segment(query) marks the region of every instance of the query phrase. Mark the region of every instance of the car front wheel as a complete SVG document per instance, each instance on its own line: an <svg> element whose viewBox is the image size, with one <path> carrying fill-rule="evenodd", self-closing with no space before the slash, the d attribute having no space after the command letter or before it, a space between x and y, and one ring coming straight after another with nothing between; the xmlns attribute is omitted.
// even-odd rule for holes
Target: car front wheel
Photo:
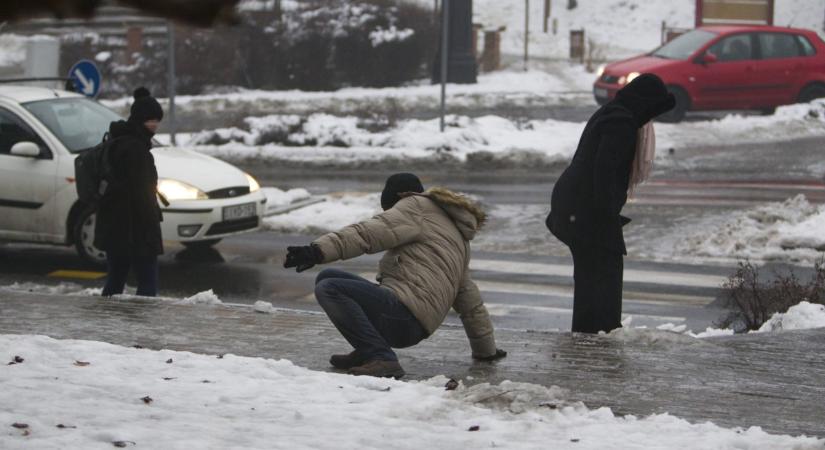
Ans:
<svg viewBox="0 0 825 450"><path fill-rule="evenodd" d="M686 92L681 88L672 86L668 86L668 91L674 95L676 101L673 109L657 117L658 121L669 123L676 123L683 120L690 105L690 100Z"/></svg>
<svg viewBox="0 0 825 450"><path fill-rule="evenodd" d="M106 253L94 246L96 215L92 209L87 209L81 215L74 227L74 239L76 250L83 261L91 265L98 266L103 266L106 262Z"/></svg>
<svg viewBox="0 0 825 450"><path fill-rule="evenodd" d="M825 85L819 84L813 84L807 86L803 88L798 97L797 101L800 103L807 103L813 100L820 98L825 98Z"/></svg>

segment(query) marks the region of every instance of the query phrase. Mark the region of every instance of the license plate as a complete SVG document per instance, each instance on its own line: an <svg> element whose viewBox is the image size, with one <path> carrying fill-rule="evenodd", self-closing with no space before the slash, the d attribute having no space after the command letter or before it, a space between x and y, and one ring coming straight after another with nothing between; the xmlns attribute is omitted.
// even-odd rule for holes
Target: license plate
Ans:
<svg viewBox="0 0 825 450"><path fill-rule="evenodd" d="M223 219L224 221L235 220L250 217L256 216L256 204L253 202L239 205L224 207L222 211Z"/></svg>
<svg viewBox="0 0 825 450"><path fill-rule="evenodd" d="M607 89L603 88L596 87L595 89L594 87L594 95L597 97L606 98L608 97L608 93Z"/></svg>

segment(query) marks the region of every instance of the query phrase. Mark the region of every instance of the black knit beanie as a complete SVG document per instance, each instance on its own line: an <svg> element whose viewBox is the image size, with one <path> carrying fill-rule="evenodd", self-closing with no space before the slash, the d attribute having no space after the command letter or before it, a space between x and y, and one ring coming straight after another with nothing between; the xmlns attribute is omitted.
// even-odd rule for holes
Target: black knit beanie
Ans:
<svg viewBox="0 0 825 450"><path fill-rule="evenodd" d="M138 123L143 123L150 120L162 120L163 116L163 111L160 105L156 99L152 97L150 91L144 87L139 87L133 92L134 101L131 107L129 120Z"/></svg>
<svg viewBox="0 0 825 450"><path fill-rule="evenodd" d="M421 193L425 190L420 180L416 175L409 173L398 173L390 176L387 180L381 195L381 205L383 210L391 209L401 198L399 194L410 192Z"/></svg>

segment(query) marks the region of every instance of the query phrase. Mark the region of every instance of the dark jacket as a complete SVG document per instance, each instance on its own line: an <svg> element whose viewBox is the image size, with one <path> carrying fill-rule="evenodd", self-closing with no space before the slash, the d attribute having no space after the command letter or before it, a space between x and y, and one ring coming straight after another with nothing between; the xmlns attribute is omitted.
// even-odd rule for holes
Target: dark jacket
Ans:
<svg viewBox="0 0 825 450"><path fill-rule="evenodd" d="M630 220L619 215L626 202L631 166L635 153L638 128L631 112L619 103L614 101L600 108L589 120L582 135L576 152L569 167L564 171L554 186L551 201L551 211L546 224L554 235L570 247L576 239L585 243L594 244L626 255L626 249L621 227Z"/></svg>
<svg viewBox="0 0 825 450"><path fill-rule="evenodd" d="M95 246L106 251L115 251L137 256L157 255L163 253L163 248L160 224L162 217L157 200L157 184L158 178L153 156L150 151L152 134L141 124L128 121L111 122L109 131L110 139L116 139L109 152L109 160L113 170L115 181L99 205L95 230Z"/></svg>
<svg viewBox="0 0 825 450"><path fill-rule="evenodd" d="M627 194L632 164L635 154L639 128L660 114L672 109L675 100L658 77L645 73L619 91L616 98L599 109L589 120L585 127L575 154L570 165L562 174L554 186L551 201L551 211L547 218L547 226L554 235L570 247L575 242L587 245L596 245L626 255L626 248L621 228L631 220L620 215L621 211L627 200Z"/></svg>

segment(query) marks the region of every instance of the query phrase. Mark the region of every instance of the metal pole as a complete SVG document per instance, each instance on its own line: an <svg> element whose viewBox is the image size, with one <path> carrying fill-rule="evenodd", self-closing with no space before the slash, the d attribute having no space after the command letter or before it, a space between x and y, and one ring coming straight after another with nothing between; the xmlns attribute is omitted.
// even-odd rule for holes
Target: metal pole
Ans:
<svg viewBox="0 0 825 450"><path fill-rule="evenodd" d="M446 97L446 86L448 71L448 51L449 29L449 0L442 0L441 4L442 12L442 36L440 76L441 78L441 93L440 116L440 131L444 133L445 129Z"/></svg>
<svg viewBox="0 0 825 450"><path fill-rule="evenodd" d="M168 45L168 71L167 90L169 102L168 107L168 119L170 134L170 141L173 146L177 144L176 139L175 99L175 88L176 84L175 65L175 41L174 24L168 20L167 25L168 37L167 35Z"/></svg>
<svg viewBox="0 0 825 450"><path fill-rule="evenodd" d="M529 21L530 11L529 0L525 0L525 20L524 43L524 70L526 71L528 70L529 56Z"/></svg>

